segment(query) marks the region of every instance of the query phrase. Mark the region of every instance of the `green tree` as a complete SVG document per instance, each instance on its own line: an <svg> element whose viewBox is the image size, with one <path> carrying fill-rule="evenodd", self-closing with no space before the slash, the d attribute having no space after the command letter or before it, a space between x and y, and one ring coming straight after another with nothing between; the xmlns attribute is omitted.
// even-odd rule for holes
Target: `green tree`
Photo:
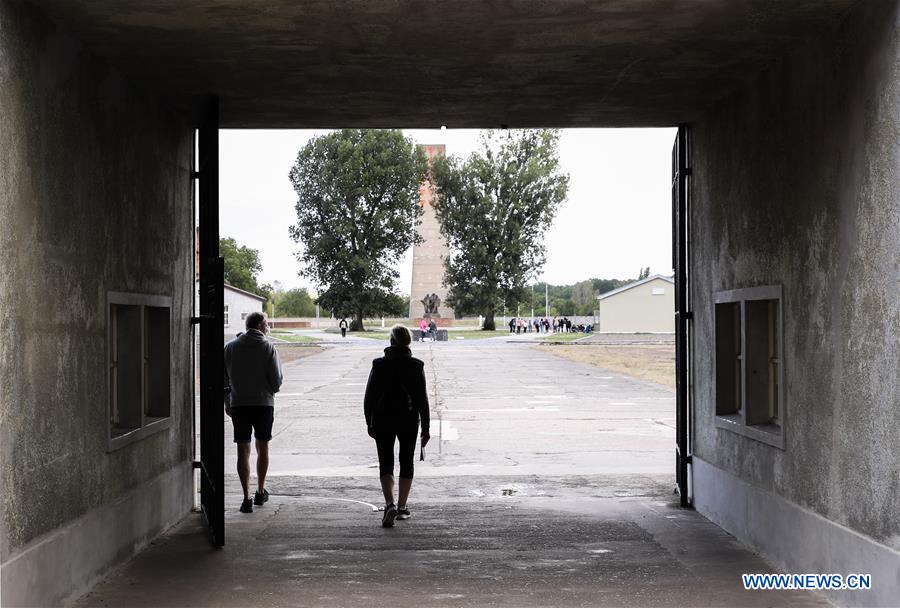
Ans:
<svg viewBox="0 0 900 608"><path fill-rule="evenodd" d="M560 170L557 152L559 133L554 130L525 130L510 132L489 131L482 134L481 149L465 161L455 158L436 159L432 172L436 193L435 208L441 231L447 240L451 254L444 260L444 283L448 286L447 304L462 314L481 314L485 316L484 329L494 329L494 314L505 306L511 309L526 299L526 283L539 271L545 260L544 236L567 192L569 177Z"/></svg>
<svg viewBox="0 0 900 608"><path fill-rule="evenodd" d="M289 176L297 196L296 208L298 223L290 228L290 236L305 247L298 255L302 275L311 278L319 289L319 303L339 316L352 316L352 329L362 329L364 316L386 314L396 305L393 292L398 273L393 266L412 244L419 240L415 228L423 211L419 204L419 187L427 173L428 163L423 151L398 130L373 130L345 129L314 138L301 149Z"/></svg>
<svg viewBox="0 0 900 608"><path fill-rule="evenodd" d="M615 279L591 279L592 286L597 295L601 295L610 291L612 291L629 283L631 281Z"/></svg>
<svg viewBox="0 0 900 608"><path fill-rule="evenodd" d="M258 250L238 245L234 238L220 238L220 254L224 259L224 281L232 286L267 298L271 297L272 289L269 285L259 285L258 276L262 269Z"/></svg>
<svg viewBox="0 0 900 608"><path fill-rule="evenodd" d="M311 317L315 316L315 303L312 297L306 289L292 289L276 294L276 314L281 317Z"/></svg>
<svg viewBox="0 0 900 608"><path fill-rule="evenodd" d="M575 314L580 315L591 315L596 307L596 294L593 287L593 282L591 279L575 283L572 287L572 301L574 302Z"/></svg>
<svg viewBox="0 0 900 608"><path fill-rule="evenodd" d="M385 316L396 317L406 317L409 312L409 297L394 293L390 293L385 301L384 309L380 312Z"/></svg>
<svg viewBox="0 0 900 608"><path fill-rule="evenodd" d="M647 268L641 268L638 278L638 280L641 280L649 277L650 273L650 267L645 267Z"/></svg>

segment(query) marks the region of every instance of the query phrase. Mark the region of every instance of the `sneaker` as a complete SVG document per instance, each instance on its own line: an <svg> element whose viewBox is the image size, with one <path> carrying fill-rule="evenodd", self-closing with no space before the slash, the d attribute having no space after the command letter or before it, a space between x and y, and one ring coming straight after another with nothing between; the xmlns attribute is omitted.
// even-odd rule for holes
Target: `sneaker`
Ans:
<svg viewBox="0 0 900 608"><path fill-rule="evenodd" d="M253 500L248 498L243 500L240 508L240 512L245 513L253 513Z"/></svg>
<svg viewBox="0 0 900 608"><path fill-rule="evenodd" d="M269 500L269 494L267 490L263 490L263 492L261 493L257 491L254 495L253 504L258 506L262 505Z"/></svg>
<svg viewBox="0 0 900 608"><path fill-rule="evenodd" d="M398 514L397 509L392 503L385 508L383 517L382 522L382 527L387 528L393 527L394 521Z"/></svg>
<svg viewBox="0 0 900 608"><path fill-rule="evenodd" d="M402 507L398 507L396 520L408 520L411 516L410 512L408 508Z"/></svg>

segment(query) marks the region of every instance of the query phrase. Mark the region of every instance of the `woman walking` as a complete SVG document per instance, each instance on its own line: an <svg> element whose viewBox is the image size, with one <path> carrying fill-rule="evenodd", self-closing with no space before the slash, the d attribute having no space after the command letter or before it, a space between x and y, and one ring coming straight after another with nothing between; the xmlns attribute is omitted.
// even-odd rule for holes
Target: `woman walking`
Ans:
<svg viewBox="0 0 900 608"><path fill-rule="evenodd" d="M364 411L369 435L375 439L379 462L380 479L386 505L382 521L382 527L393 527L395 519L405 520L410 517L407 503L413 478L415 445L421 420L421 444L423 449L430 439L429 430L430 417L423 362L413 357L410 348L411 336L409 330L401 325L395 325L391 330L389 347L384 350L385 356L374 360L367 384L364 401ZM398 503L394 504L394 448L395 440L399 441L399 490Z"/></svg>

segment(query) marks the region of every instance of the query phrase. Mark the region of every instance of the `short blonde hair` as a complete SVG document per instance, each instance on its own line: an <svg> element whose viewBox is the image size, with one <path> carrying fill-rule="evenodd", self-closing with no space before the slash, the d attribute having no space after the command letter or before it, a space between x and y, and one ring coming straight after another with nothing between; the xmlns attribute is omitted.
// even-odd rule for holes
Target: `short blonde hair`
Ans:
<svg viewBox="0 0 900 608"><path fill-rule="evenodd" d="M411 334L407 327L400 324L396 324L391 328L390 337L392 343L398 346L409 346L411 342Z"/></svg>

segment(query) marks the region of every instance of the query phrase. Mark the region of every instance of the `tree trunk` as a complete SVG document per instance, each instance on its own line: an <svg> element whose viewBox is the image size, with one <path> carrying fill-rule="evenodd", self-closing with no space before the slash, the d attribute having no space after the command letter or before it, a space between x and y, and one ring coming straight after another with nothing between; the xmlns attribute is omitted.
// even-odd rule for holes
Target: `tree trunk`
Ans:
<svg viewBox="0 0 900 608"><path fill-rule="evenodd" d="M485 316L482 329L486 331L495 331L496 327L494 319L494 311L490 309Z"/></svg>
<svg viewBox="0 0 900 608"><path fill-rule="evenodd" d="M364 331L363 320L363 312L361 309L356 312L356 316L352 323L351 329L354 331Z"/></svg>

